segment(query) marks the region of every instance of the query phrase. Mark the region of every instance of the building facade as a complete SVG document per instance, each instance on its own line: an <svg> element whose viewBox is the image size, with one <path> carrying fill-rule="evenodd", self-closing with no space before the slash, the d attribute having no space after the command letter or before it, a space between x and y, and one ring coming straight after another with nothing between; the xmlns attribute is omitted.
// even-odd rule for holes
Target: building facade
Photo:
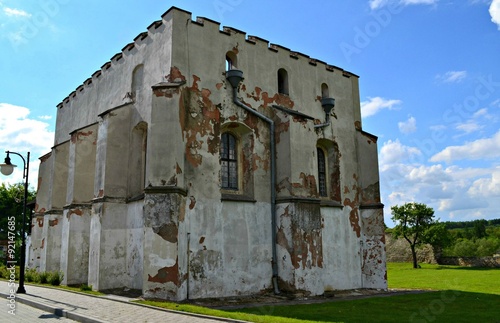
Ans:
<svg viewBox="0 0 500 323"><path fill-rule="evenodd" d="M87 284L98 290L121 288L140 289L145 297L176 300L254 294L264 290L320 295L329 291L360 288L387 289L383 213L380 201L376 137L362 130L358 82L357 75L286 48L204 18L192 19L191 13L173 7L103 66L58 105L55 141L51 152L41 158L38 194L32 233L29 265L42 271L61 270L67 285Z"/></svg>

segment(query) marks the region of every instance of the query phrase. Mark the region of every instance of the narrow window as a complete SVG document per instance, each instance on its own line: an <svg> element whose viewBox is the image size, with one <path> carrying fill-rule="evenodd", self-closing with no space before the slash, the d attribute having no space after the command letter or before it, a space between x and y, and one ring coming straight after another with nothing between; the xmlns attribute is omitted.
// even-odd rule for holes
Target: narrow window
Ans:
<svg viewBox="0 0 500 323"><path fill-rule="evenodd" d="M321 85L322 97L322 98L326 98L330 97L329 94L329 92L328 85L324 83Z"/></svg>
<svg viewBox="0 0 500 323"><path fill-rule="evenodd" d="M236 69L237 67L237 58L234 52L230 51L226 53L226 71L228 71L232 69Z"/></svg>
<svg viewBox="0 0 500 323"><path fill-rule="evenodd" d="M236 138L232 134L228 133L223 133L221 139L220 153L221 157L221 180L223 189L227 189L238 190L238 163L236 142Z"/></svg>
<svg viewBox="0 0 500 323"><path fill-rule="evenodd" d="M130 98L136 101L137 102L141 102L142 100L142 96L141 96L143 88L144 78L144 67L142 64L137 66L136 67L133 72L132 77L132 83L131 87Z"/></svg>
<svg viewBox="0 0 500 323"><path fill-rule="evenodd" d="M284 94L289 95L288 78L288 74L286 70L284 69L279 69L278 72L278 91L280 94Z"/></svg>
<svg viewBox="0 0 500 323"><path fill-rule="evenodd" d="M318 167L318 173L319 191L319 195L323 197L327 196L326 174L326 170L325 155L322 149L318 147L317 149Z"/></svg>

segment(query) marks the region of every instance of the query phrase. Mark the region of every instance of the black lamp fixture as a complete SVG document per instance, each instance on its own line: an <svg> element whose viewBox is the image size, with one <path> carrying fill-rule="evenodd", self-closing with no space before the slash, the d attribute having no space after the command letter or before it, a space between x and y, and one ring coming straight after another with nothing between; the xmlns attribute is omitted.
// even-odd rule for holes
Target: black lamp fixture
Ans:
<svg viewBox="0 0 500 323"><path fill-rule="evenodd" d="M25 159L21 154L14 152L10 151L6 151L7 155L5 159L4 164L0 164L0 172L4 175L8 176L12 174L14 169L14 168L18 166L11 164L10 153L19 156L23 161L24 166L23 168L24 190L22 228L22 233L21 258L19 280L19 285L16 293L27 293L24 286L25 276L26 249L26 239L25 235L27 202L28 192L28 178L29 166L30 152L27 153L27 158Z"/></svg>

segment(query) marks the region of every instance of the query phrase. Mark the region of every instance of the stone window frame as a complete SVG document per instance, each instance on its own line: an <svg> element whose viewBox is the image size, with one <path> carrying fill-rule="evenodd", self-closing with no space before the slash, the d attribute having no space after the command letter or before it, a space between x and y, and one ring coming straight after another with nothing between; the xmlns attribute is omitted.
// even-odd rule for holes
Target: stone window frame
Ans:
<svg viewBox="0 0 500 323"><path fill-rule="evenodd" d="M289 96L289 79L288 72L285 68L281 68L277 70L277 75L278 93L280 94Z"/></svg>
<svg viewBox="0 0 500 323"><path fill-rule="evenodd" d="M328 183L327 177L328 171L327 173L328 166L325 152L323 148L321 147L316 147L317 149L317 155L318 177L318 193L320 197L328 197L328 191L327 187L328 187L327 183Z"/></svg>
<svg viewBox="0 0 500 323"><path fill-rule="evenodd" d="M238 172L239 168L238 165L240 161L238 149L239 147L238 140L235 135L230 132L225 132L221 134L220 151L221 173L221 188L224 190L239 190L240 186Z"/></svg>
<svg viewBox="0 0 500 323"><path fill-rule="evenodd" d="M231 134L235 139L237 166L238 189L222 187L222 173L219 174L221 196L221 200L248 201L255 202L254 195L254 176L252 168L253 160L254 134L252 130L245 125L235 122L231 122L221 126L220 137L221 141L220 145L222 145L222 137L226 134ZM220 153L221 149L219 149L219 162L221 166L220 171L222 172L222 157Z"/></svg>
<svg viewBox="0 0 500 323"><path fill-rule="evenodd" d="M326 196L323 196L320 191L320 180L318 176L318 194L320 198L325 200L329 200L340 203L342 199L340 171L340 154L338 144L334 141L327 139L319 139L317 143L317 149L321 149L324 154L325 159L326 191ZM319 164L318 167L318 174L319 176Z"/></svg>

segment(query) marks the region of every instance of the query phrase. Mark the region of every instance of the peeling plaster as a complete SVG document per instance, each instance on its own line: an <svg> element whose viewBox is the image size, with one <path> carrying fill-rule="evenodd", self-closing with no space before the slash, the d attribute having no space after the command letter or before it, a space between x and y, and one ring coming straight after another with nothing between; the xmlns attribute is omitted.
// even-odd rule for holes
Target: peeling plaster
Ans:
<svg viewBox="0 0 500 323"><path fill-rule="evenodd" d="M159 269L156 275L152 276L148 274L148 281L150 282L163 283L161 284L170 282L174 284L175 286L179 287L180 285L178 259L176 259L175 264L172 266Z"/></svg>

